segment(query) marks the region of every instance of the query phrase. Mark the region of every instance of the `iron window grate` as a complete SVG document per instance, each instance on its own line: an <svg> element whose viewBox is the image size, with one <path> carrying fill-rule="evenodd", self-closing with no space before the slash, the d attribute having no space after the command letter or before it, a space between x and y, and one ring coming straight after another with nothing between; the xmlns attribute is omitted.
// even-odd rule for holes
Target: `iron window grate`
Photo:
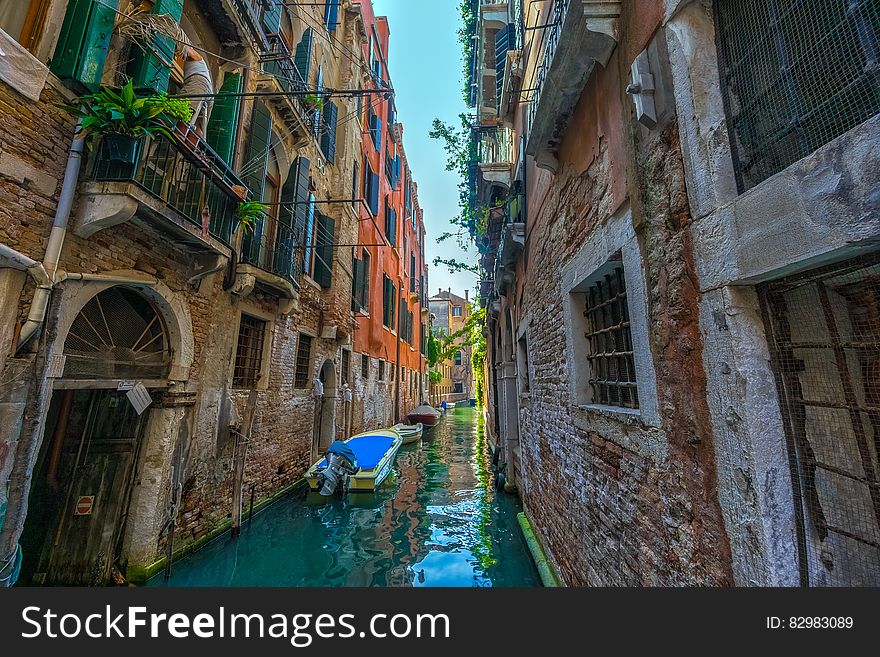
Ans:
<svg viewBox="0 0 880 657"><path fill-rule="evenodd" d="M233 378L233 388L252 388L256 386L260 379L262 371L262 363L266 326L266 322L257 318L242 313L240 324Z"/></svg>
<svg viewBox="0 0 880 657"><path fill-rule="evenodd" d="M361 378L365 380L369 379L369 357L366 355L361 355Z"/></svg>
<svg viewBox="0 0 880 657"><path fill-rule="evenodd" d="M732 144L736 177L741 192L753 187L880 112L880 93L878 57L878 35L880 31L880 4L874 0L755 0L745 3L738 0L716 0L715 7L721 81Z"/></svg>
<svg viewBox="0 0 880 657"><path fill-rule="evenodd" d="M351 352L347 350L343 349L342 352L341 367L342 381L345 385L350 382L350 370Z"/></svg>
<svg viewBox="0 0 880 657"><path fill-rule="evenodd" d="M312 337L305 334L300 334L296 357L294 383L294 388L306 388L309 381L309 370L312 342Z"/></svg>
<svg viewBox="0 0 880 657"><path fill-rule="evenodd" d="M629 314L623 267L619 266L591 286L586 295L586 308L584 315L587 319L588 330L585 334L589 349L590 383L593 403L635 409L639 407Z"/></svg>

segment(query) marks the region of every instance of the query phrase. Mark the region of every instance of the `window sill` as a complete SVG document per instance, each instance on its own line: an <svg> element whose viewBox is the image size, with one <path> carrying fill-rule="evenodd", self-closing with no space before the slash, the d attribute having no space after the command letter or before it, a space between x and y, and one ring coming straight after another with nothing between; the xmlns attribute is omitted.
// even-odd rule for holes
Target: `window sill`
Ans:
<svg viewBox="0 0 880 657"><path fill-rule="evenodd" d="M613 443L627 450L652 459L656 462L661 462L665 457L668 448L666 434L661 428L646 424L640 409L632 409L596 404L580 404L569 407L573 424L583 431L595 433L605 440Z"/></svg>
<svg viewBox="0 0 880 657"><path fill-rule="evenodd" d="M308 274L304 273L302 276L302 280L314 288L319 291L326 291Z"/></svg>

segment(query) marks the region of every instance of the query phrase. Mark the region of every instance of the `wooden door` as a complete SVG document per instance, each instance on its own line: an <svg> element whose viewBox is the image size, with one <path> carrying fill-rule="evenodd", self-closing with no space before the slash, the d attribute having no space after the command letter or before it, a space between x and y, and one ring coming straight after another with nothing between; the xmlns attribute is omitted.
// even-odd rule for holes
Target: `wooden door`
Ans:
<svg viewBox="0 0 880 657"><path fill-rule="evenodd" d="M53 535L48 536L41 567L47 584L79 585L101 585L107 582L112 564L116 556L119 539L130 496L130 488L139 440L148 412L139 417L123 392L104 390L93 392L86 426L80 437L66 440L62 456L74 465L67 480L58 492L63 497Z"/></svg>

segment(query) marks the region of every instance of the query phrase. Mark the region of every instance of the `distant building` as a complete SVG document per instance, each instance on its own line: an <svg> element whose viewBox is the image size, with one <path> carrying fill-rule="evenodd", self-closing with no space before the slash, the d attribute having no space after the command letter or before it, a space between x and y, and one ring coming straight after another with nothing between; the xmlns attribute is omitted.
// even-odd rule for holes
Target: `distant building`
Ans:
<svg viewBox="0 0 880 657"><path fill-rule="evenodd" d="M455 351L450 358L440 363L437 369L443 377L432 396L437 398L437 404L444 399L448 401L459 401L471 398L474 393L474 377L472 363L472 347L468 344L463 344L468 336L461 336L455 343L462 343L461 348ZM440 289L436 295L429 298L429 305L432 318L432 331L438 339L458 333L465 327L471 315L469 293L466 289L464 298L454 294L449 290Z"/></svg>

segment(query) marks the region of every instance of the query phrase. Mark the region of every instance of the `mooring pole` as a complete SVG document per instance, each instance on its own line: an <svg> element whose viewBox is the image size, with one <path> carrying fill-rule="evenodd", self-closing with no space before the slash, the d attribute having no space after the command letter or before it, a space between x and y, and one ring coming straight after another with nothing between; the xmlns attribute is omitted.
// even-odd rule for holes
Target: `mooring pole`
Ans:
<svg viewBox="0 0 880 657"><path fill-rule="evenodd" d="M233 480L233 503L231 532L233 537L240 535L244 476L247 447L250 440L254 420L257 397L257 389L252 389L249 396L242 424L242 431L237 433L236 438Z"/></svg>
<svg viewBox="0 0 880 657"><path fill-rule="evenodd" d="M254 502L255 489L256 483L253 483L250 490L250 500L249 507L248 524L249 529L252 523Z"/></svg>

